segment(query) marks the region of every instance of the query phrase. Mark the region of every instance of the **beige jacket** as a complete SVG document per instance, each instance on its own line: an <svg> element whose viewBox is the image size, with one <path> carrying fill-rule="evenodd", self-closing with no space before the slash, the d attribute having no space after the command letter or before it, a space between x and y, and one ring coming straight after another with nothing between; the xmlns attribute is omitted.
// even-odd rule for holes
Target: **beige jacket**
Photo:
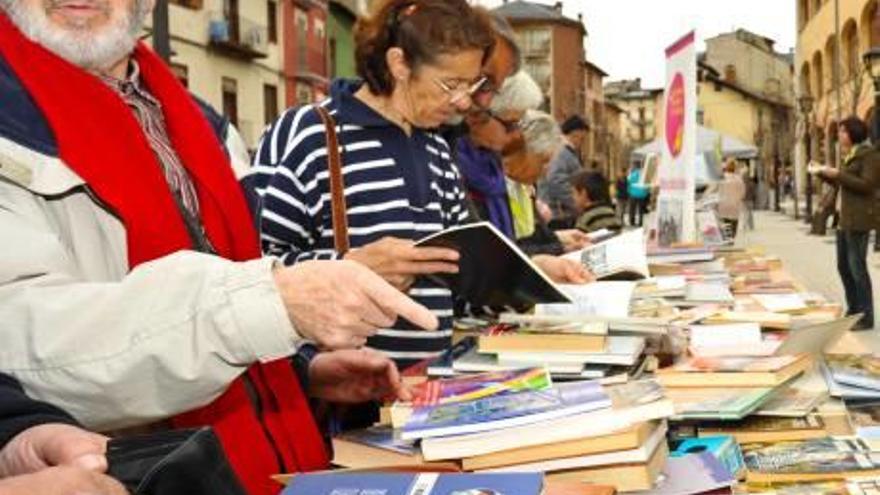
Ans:
<svg viewBox="0 0 880 495"><path fill-rule="evenodd" d="M746 193L746 187L742 177L738 174L725 172L722 180L718 185L717 189L719 198L718 209L718 217L723 219L738 220L744 205L744 201Z"/></svg>
<svg viewBox="0 0 880 495"><path fill-rule="evenodd" d="M291 324L271 276L272 259L238 263L195 252L181 252L140 266L129 273L124 226L95 200L81 179L58 159L0 138L0 340L0 371L16 376L31 396L54 403L98 431L152 422L211 402L251 363L277 359L294 353L300 341ZM237 133L232 133L227 144L230 150L243 150ZM246 157L232 151L237 171L247 167Z"/></svg>

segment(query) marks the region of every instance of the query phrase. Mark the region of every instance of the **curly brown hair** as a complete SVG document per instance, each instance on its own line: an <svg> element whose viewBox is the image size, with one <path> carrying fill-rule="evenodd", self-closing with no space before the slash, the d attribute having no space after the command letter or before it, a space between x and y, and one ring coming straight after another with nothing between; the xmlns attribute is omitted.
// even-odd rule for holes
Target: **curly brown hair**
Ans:
<svg viewBox="0 0 880 495"><path fill-rule="evenodd" d="M402 49L407 64L415 71L422 65L434 62L439 55L456 53L464 50L475 49L484 51L484 61L491 53L495 40L490 17L484 9L472 7L464 0L386 0L378 3L372 15L359 19L354 27L356 67L358 75L363 78L372 92L382 95L390 95L394 88L394 81L387 64L386 54L389 49L395 47Z"/></svg>

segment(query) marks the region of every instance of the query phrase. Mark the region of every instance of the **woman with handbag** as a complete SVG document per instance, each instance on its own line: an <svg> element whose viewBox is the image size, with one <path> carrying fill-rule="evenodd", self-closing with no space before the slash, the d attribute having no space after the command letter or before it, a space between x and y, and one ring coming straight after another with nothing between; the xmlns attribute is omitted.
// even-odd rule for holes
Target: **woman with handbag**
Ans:
<svg viewBox="0 0 880 495"><path fill-rule="evenodd" d="M867 263L868 240L871 230L876 227L876 198L880 183L880 155L877 150L867 143L868 131L866 125L856 117L849 117L839 124L838 133L841 152L847 156L839 169L825 166L811 170L821 179L839 187L840 223L837 233L837 265L845 293L848 315L858 314L863 316L854 329L861 330L873 329L874 324L872 284Z"/></svg>
<svg viewBox="0 0 880 495"><path fill-rule="evenodd" d="M492 49L495 37L487 14L462 0L388 0L378 3L372 15L359 20L355 29L357 69L362 81L338 81L332 85L330 98L315 106L300 107L286 112L265 134L255 159L257 191L260 197L258 219L264 252L278 256L288 265L310 259L345 258L361 262L435 312L440 321L440 331L425 333L403 319L368 340L367 345L385 353L403 367L440 354L451 345L453 300L451 291L422 275L458 271L456 251L414 247L414 240L469 221L462 181L445 140L433 129L470 108L474 95L483 89L486 79L480 72ZM571 266L554 259L537 260L551 276ZM323 122L331 123L328 133Z"/></svg>

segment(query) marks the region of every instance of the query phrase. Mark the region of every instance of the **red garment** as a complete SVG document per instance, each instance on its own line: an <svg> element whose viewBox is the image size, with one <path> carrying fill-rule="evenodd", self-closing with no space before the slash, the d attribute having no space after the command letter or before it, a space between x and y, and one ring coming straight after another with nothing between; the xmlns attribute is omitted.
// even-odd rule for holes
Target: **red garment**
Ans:
<svg viewBox="0 0 880 495"><path fill-rule="evenodd" d="M159 164L133 112L105 83L26 38L5 15L0 14L0 52L45 116L57 142L60 158L87 183L92 192L116 214L126 227L130 268L193 246ZM291 472L324 469L329 464L324 444L291 364L286 359L265 365L255 364L246 373L260 401L260 417L246 390L244 380L239 377L215 403L174 419L175 426L213 425L234 468L250 494L276 494L280 488L269 477L283 469ZM244 198L221 143L193 99L163 63L161 59L141 43L134 52L146 88L162 105L170 140L195 185L206 234L221 257L238 261L260 257L259 245Z"/></svg>

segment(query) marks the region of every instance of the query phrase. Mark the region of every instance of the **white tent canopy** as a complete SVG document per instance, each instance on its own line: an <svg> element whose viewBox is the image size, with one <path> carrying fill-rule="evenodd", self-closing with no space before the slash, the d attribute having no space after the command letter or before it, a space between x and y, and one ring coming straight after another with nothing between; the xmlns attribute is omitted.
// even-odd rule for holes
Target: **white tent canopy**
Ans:
<svg viewBox="0 0 880 495"><path fill-rule="evenodd" d="M722 159L731 158L746 160L758 158L758 149L752 145L746 144L734 138L702 126L698 126L698 141L696 185L704 185L720 180L721 163L718 163L717 150L720 138ZM661 155L664 138L660 138L633 151L633 158L643 161L650 156L657 156Z"/></svg>
<svg viewBox="0 0 880 495"><path fill-rule="evenodd" d="M732 137L722 134L717 131L702 126L698 126L698 153L715 152L717 148L719 137L721 138L721 146L722 156L725 158L731 157L739 159L750 159L758 157L758 149L752 145L746 144ZM634 155L642 158L650 154L657 154L661 153L661 147L663 143L663 137L636 149L633 153Z"/></svg>

